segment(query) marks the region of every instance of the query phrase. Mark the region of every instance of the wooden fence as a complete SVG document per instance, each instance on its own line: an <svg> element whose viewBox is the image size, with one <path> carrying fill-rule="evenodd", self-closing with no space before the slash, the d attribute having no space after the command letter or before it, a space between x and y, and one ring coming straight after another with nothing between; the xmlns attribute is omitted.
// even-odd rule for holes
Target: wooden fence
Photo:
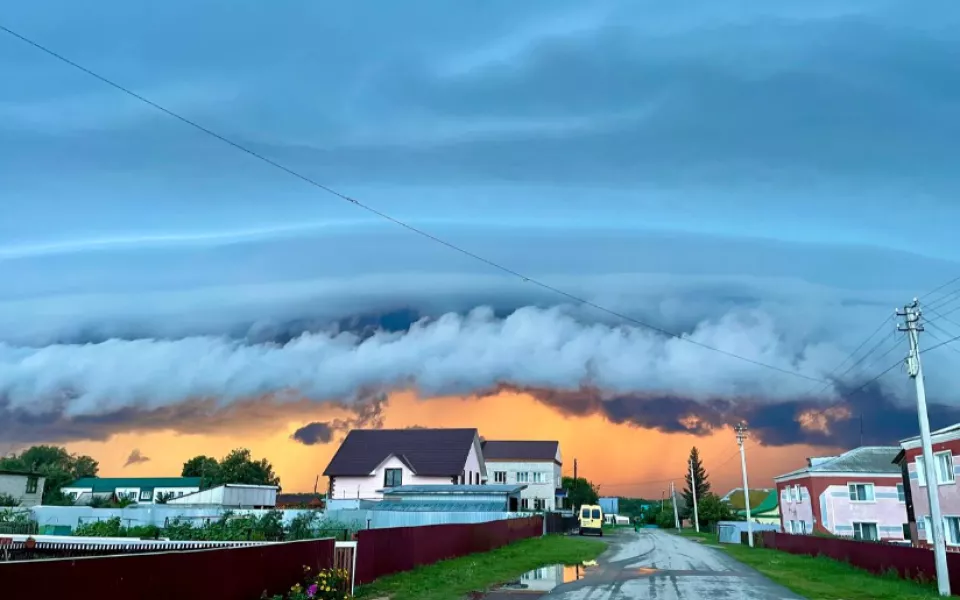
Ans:
<svg viewBox="0 0 960 600"><path fill-rule="evenodd" d="M386 575L406 571L442 560L491 550L521 539L541 536L543 531L543 517L537 516L471 524L455 524L361 530L358 534L358 547L356 581L359 585L366 584Z"/></svg>

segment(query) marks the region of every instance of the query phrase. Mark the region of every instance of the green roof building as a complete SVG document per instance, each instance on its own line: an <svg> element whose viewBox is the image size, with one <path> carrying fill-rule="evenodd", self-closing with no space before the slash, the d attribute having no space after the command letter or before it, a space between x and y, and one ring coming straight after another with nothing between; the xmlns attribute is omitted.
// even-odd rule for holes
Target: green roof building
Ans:
<svg viewBox="0 0 960 600"><path fill-rule="evenodd" d="M776 490L772 490L757 506L751 508L751 521L766 524L779 525L780 521L779 498ZM738 510L737 515L744 517L746 516L746 510Z"/></svg>
<svg viewBox="0 0 960 600"><path fill-rule="evenodd" d="M126 498L138 503L152 504L157 502L161 495L175 498L200 491L201 477L120 478L107 478L92 477L79 479L62 488L63 493L71 496L77 504L88 504L94 497L115 498L119 499Z"/></svg>

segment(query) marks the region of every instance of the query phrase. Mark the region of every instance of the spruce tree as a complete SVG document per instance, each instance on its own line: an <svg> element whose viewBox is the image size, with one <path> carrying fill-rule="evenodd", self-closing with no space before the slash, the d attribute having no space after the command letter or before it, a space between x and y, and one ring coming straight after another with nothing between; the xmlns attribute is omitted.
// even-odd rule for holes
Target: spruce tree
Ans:
<svg viewBox="0 0 960 600"><path fill-rule="evenodd" d="M684 516L692 516L693 512L693 498L691 476L690 462L692 461L693 465L693 474L696 485L696 493L698 502L707 494L709 493L711 489L707 474L700 459L698 449L694 446L690 452L690 456L685 467L685 486L682 495L686 505L684 511Z"/></svg>

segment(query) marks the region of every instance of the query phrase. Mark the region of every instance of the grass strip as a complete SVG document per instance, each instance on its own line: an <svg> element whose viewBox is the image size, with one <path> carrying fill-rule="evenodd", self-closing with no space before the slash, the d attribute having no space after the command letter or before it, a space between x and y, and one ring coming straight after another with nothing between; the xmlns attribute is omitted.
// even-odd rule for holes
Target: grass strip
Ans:
<svg viewBox="0 0 960 600"><path fill-rule="evenodd" d="M480 553L447 560L406 572L384 577L359 590L359 598L372 598L388 597L394 600L459 600L470 592L487 590L495 585L508 582L531 570L554 564L575 564L596 558L606 549L606 544L598 539L552 535L523 540L486 553Z"/></svg>

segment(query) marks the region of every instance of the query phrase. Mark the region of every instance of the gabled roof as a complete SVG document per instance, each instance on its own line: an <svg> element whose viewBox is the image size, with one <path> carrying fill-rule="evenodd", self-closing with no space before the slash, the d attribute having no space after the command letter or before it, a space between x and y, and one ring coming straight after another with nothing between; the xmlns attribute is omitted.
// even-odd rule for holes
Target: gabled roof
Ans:
<svg viewBox="0 0 960 600"><path fill-rule="evenodd" d="M897 475L901 473L901 469L892 462L901 449L897 447L866 446L853 449L838 456L809 458L807 467L777 476L774 480L809 473L860 473Z"/></svg>
<svg viewBox="0 0 960 600"><path fill-rule="evenodd" d="M960 422L941 429L937 430L931 432L931 437L938 436L947 436L953 433L960 437ZM920 436L918 435L906 439L900 440L900 444L906 444L912 442L920 441Z"/></svg>
<svg viewBox="0 0 960 600"><path fill-rule="evenodd" d="M728 502L733 509L738 510L745 510L743 498L743 489L734 489L723 498ZM749 489L750 509L754 509L768 497L770 493L770 489Z"/></svg>
<svg viewBox="0 0 960 600"><path fill-rule="evenodd" d="M383 429L377 430L355 429L350 431L324 471L324 476L367 476L392 455L398 458L419 476L436 477L457 477L463 470L471 448L477 438L477 429Z"/></svg>
<svg viewBox="0 0 960 600"><path fill-rule="evenodd" d="M101 493L112 492L118 488L139 488L143 490L151 490L157 488L175 488L200 487L201 477L182 477L176 478L170 477L148 478L106 478L90 477L77 480L64 487L71 488L92 488L93 493Z"/></svg>
<svg viewBox="0 0 960 600"><path fill-rule="evenodd" d="M559 447L559 441L541 441L527 440L509 441L487 440L482 443L482 449L485 460L498 461L556 461Z"/></svg>
<svg viewBox="0 0 960 600"><path fill-rule="evenodd" d="M777 491L773 490L755 507L751 505L751 516L754 517L776 511L778 507L779 499ZM742 516L746 514L746 510L740 510L736 513Z"/></svg>

